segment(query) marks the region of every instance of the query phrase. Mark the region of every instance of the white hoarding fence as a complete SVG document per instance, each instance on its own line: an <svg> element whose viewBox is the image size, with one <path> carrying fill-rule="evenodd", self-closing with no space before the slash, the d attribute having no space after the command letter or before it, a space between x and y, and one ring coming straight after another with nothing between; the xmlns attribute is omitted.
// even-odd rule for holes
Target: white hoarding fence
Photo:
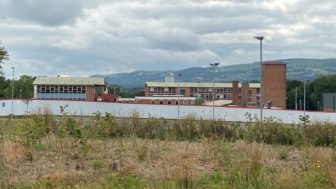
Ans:
<svg viewBox="0 0 336 189"><path fill-rule="evenodd" d="M83 116L91 116L98 111L102 113L108 112L113 114L118 117L125 117L129 116L131 112L137 111L142 119L143 118L153 117L171 119L178 119L177 110L178 106L174 105L157 105L147 104L115 103L99 102L77 101L53 100L28 100L17 99L13 100L7 99L0 99L0 116L6 116L12 113L11 106L13 102L13 115L20 115L33 114L46 109L55 115L62 115L61 107L64 107L64 113ZM230 107L214 107L215 115L215 119L219 119L229 121L240 121L242 122L249 121L247 114L258 117L260 112L259 109L240 108ZM303 111L287 110L278 110L264 109L264 117L268 118L272 117L284 123L288 123L288 124L300 122L300 116L303 116ZM207 119L212 119L212 112L213 110L211 106L196 106L180 105L180 117L183 117L192 114L200 118ZM329 122L336 123L336 113L316 112L306 112L306 115L309 116L310 121Z"/></svg>

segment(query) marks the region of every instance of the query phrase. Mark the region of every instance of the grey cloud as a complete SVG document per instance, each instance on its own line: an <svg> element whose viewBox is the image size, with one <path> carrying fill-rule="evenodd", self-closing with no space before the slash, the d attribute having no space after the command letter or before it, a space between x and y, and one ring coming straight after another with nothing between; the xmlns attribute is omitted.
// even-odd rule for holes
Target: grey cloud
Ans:
<svg viewBox="0 0 336 189"><path fill-rule="evenodd" d="M77 17L81 15L83 8L88 4L87 0L56 0L58 1L52 0L1 0L0 14L0 18L13 18L30 22L33 22L46 25L60 25L69 23L73 23Z"/></svg>
<svg viewBox="0 0 336 189"><path fill-rule="evenodd" d="M322 57L334 55L336 38L334 34L336 32L335 19L332 13L332 7L336 4L331 0L327 0L329 4L319 3L312 0L279 1L219 0L136 0L75 0L71 1L63 0L56 1L46 0L0 0L0 39L10 52L11 60L4 65L8 67L14 65L22 68L22 73L37 75L81 75L104 74L137 70L151 70L166 69L173 70L196 66L207 66L209 62L220 62L224 65L253 62L258 60L258 42L251 37L255 35L265 35L264 46L264 55L266 59L305 57Z"/></svg>

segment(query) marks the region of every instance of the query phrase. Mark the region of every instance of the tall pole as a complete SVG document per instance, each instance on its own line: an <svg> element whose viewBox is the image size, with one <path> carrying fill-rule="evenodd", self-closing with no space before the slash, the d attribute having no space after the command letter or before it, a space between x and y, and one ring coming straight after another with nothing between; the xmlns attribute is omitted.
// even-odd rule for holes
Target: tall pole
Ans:
<svg viewBox="0 0 336 189"><path fill-rule="evenodd" d="M298 108L297 99L297 94L298 96L297 92L298 94L298 89L296 86L295 91L295 110L299 109Z"/></svg>
<svg viewBox="0 0 336 189"><path fill-rule="evenodd" d="M215 91L214 93L215 87L215 81L213 80L212 95L212 118L214 121L215 117L215 105L214 103L215 99L214 100ZM212 63L210 65L213 69L214 74L216 70L216 67L221 63Z"/></svg>
<svg viewBox="0 0 336 189"><path fill-rule="evenodd" d="M179 99L180 95L180 80L181 74L178 74L178 119L180 119L180 97Z"/></svg>
<svg viewBox="0 0 336 189"><path fill-rule="evenodd" d="M13 112L14 107L13 101L14 99L14 72L15 68L14 67L10 67L12 68L12 91L11 98L12 96L11 109L11 116L13 119L14 111Z"/></svg>
<svg viewBox="0 0 336 189"><path fill-rule="evenodd" d="M304 110L304 115L305 117L306 109L306 81L304 81L304 106L303 104L304 108L303 106Z"/></svg>
<svg viewBox="0 0 336 189"><path fill-rule="evenodd" d="M262 80L263 80L262 69L262 40L265 38L262 36L256 36L258 37L253 37L260 41L260 100L259 104L260 110L260 121L262 125L263 122L263 103L262 88L262 83L263 85Z"/></svg>

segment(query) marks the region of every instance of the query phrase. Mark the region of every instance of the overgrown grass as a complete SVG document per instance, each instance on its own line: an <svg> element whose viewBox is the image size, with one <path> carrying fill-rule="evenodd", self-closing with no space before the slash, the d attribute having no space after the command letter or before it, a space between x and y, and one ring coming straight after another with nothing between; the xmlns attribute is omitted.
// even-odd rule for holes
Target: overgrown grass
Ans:
<svg viewBox="0 0 336 189"><path fill-rule="evenodd" d="M109 113L102 114L98 111L92 118L75 117L70 115L54 116L46 110L43 114L17 120L5 119L0 121L0 188L52 188L56 187L85 188L332 188L336 187L336 155L334 148L336 141L336 125L329 123L311 123L307 121L301 124L295 125L284 124L272 118L266 118L262 124L254 119L247 123L233 123L220 120L211 121L199 119L193 115L189 115L180 120L167 120L163 118L140 119L138 112L131 112L128 118L117 118ZM41 175L33 179L28 176L16 176L16 174L28 175L27 170L36 168L36 164L42 164L47 168L41 168ZM26 169L14 168L26 165ZM92 174L96 175L95 179L90 178ZM53 164L47 165L50 160Z"/></svg>

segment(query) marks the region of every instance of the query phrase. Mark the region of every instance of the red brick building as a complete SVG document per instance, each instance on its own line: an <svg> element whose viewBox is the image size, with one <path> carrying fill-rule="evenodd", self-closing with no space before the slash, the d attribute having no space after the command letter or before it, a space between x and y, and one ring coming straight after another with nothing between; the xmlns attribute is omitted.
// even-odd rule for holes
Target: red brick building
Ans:
<svg viewBox="0 0 336 189"><path fill-rule="evenodd" d="M185 97L196 97L204 100L205 101L225 101L226 105L231 104L241 106L259 106L260 98L260 83L253 83L233 81L234 82L228 83L195 82L145 82L145 97L162 96L175 96L179 95ZM286 64L279 62L264 62L262 66L262 83L263 103L269 103L272 107L286 108Z"/></svg>
<svg viewBox="0 0 336 189"><path fill-rule="evenodd" d="M285 63L277 62L265 62L262 66L262 88L263 102L272 102L272 106L282 108L286 108L286 65Z"/></svg>
<svg viewBox="0 0 336 189"><path fill-rule="evenodd" d="M195 82L146 82L145 87L145 97L164 96L175 96L180 95L186 97L196 97L202 99L206 101L212 101L213 98L216 101L224 100L227 104L228 101L232 102L230 104L246 106L247 105L255 105L259 102L260 84L258 83L240 83L235 81L231 83L217 83ZM245 93L245 96L241 95Z"/></svg>

